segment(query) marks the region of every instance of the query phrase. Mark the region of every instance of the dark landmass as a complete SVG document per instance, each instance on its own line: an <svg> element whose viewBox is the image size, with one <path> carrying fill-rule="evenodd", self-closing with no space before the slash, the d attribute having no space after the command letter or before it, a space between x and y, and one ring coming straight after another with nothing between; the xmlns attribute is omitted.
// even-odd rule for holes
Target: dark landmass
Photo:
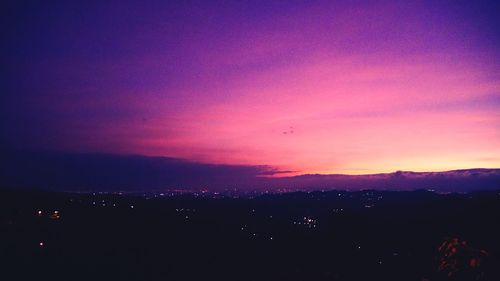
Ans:
<svg viewBox="0 0 500 281"><path fill-rule="evenodd" d="M0 252L2 280L399 280L499 280L500 234L500 191L488 191L459 194L440 194L423 190L394 192L369 190L354 192L335 191L323 192L301 192L262 195L254 198L231 198L212 193L173 195L165 193L154 193L138 196L113 193L84 194L34 191L0 190Z"/></svg>
<svg viewBox="0 0 500 281"><path fill-rule="evenodd" d="M272 191L278 189L284 189L294 191L329 190L333 189L348 190L374 189L381 190L405 190L430 189L440 192L461 192L500 189L500 169L472 169L441 172L412 172L400 171L392 173L367 175L305 175L290 177L268 177L290 172L277 170L271 167L262 166L221 165L198 163L176 158L102 154L85 154L39 151L26 151L7 149L0 149L2 156L0 160L0 184L11 187L60 191L124 191L129 192L179 190L202 190L207 189L212 191L243 190Z"/></svg>

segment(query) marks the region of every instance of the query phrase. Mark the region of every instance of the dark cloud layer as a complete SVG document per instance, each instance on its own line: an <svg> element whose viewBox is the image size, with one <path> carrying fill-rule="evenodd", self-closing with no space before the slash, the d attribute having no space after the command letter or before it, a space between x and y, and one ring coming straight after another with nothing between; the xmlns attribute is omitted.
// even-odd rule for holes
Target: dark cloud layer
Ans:
<svg viewBox="0 0 500 281"><path fill-rule="evenodd" d="M5 186L27 188L38 188L56 190L79 190L83 191L96 190L122 190L129 191L163 189L188 189L211 188L212 190L220 188L246 187L259 185L262 180L260 176L269 175L282 172L266 166L247 166L206 164L166 157L151 157L131 155L91 154L84 154L31 151L18 151L4 150L1 165L1 184Z"/></svg>
<svg viewBox="0 0 500 281"><path fill-rule="evenodd" d="M32 188L65 191L146 191L176 189L199 189L206 188L213 191L229 188L243 190L267 188L286 188L293 190L347 189L351 190L370 189L404 190L425 189L433 189L437 191L450 191L455 192L492 189L500 189L500 169L475 169L428 173L402 172L368 175L306 175L290 177L271 178L267 176L282 174L290 171L282 171L266 166L222 165L199 163L170 157L152 157L131 155L95 154L85 154L39 151L24 151L3 149L0 164L0 186L10 188Z"/></svg>

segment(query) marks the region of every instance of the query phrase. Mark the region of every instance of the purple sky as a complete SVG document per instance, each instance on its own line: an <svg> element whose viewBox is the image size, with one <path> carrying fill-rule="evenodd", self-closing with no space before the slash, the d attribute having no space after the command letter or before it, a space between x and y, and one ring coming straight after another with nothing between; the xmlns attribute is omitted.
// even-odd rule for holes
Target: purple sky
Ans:
<svg viewBox="0 0 500 281"><path fill-rule="evenodd" d="M340 173L357 174L407 170L425 171L480 167L500 167L500 24L498 3L478 1L386 1L268 1L81 1L18 1L2 10L1 144L6 147L91 153L95 152L169 157L211 164L266 166L295 173Z"/></svg>

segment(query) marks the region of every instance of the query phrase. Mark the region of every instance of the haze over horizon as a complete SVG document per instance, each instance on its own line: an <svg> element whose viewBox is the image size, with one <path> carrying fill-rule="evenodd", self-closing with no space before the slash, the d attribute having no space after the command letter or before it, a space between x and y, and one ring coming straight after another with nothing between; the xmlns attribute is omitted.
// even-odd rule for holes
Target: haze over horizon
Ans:
<svg viewBox="0 0 500 281"><path fill-rule="evenodd" d="M398 171L442 171L473 168L500 168L500 57L498 5L495 1L475 2L424 1L417 3L386 1L379 2L309 1L177 1L67 2L63 3L19 1L6 5L2 13L2 94L0 99L1 145L7 150L60 151L70 155L92 153L157 156L209 165L223 165L249 174L263 172L256 166L281 175L315 174L370 174Z"/></svg>

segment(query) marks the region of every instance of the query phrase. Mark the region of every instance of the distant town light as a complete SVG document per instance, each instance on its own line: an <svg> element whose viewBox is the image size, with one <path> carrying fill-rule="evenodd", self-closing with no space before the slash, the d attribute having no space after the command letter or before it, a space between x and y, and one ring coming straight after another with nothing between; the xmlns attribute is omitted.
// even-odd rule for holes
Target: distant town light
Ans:
<svg viewBox="0 0 500 281"><path fill-rule="evenodd" d="M49 218L52 219L57 220L55 219L60 219L60 215L59 211L55 210L50 216Z"/></svg>

